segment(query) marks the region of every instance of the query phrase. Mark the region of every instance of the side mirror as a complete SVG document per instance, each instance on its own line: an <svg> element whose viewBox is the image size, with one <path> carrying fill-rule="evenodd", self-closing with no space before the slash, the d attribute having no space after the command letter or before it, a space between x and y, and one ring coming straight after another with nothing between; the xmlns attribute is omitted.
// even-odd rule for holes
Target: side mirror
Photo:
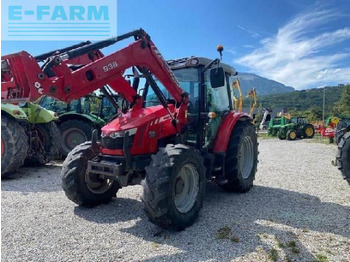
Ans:
<svg viewBox="0 0 350 262"><path fill-rule="evenodd" d="M225 85L225 73L223 67L218 67L210 69L210 83L212 88L216 88L221 87Z"/></svg>

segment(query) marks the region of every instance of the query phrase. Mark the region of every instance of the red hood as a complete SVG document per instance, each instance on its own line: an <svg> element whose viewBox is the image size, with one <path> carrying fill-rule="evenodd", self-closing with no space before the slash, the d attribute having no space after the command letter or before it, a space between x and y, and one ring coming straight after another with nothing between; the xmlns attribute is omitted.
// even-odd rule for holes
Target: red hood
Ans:
<svg viewBox="0 0 350 262"><path fill-rule="evenodd" d="M163 106L159 105L160 106L155 106L144 108L131 110L131 111L118 117L106 125L102 128L102 132L107 133L118 131L128 130L133 128L142 126L148 123L151 123L152 120L159 118L163 116L168 115L167 110ZM174 105L169 105L170 112L174 110Z"/></svg>

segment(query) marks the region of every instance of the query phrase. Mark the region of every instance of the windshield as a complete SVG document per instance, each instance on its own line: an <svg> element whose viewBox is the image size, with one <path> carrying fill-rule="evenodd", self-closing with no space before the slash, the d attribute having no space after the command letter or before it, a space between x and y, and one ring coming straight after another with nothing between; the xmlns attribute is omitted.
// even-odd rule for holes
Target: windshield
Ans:
<svg viewBox="0 0 350 262"><path fill-rule="evenodd" d="M178 81L181 88L190 95L190 102L194 107L198 107L198 81L199 83L198 69L194 68L188 68L175 70L173 72L175 76ZM149 88L147 93L146 100L146 107L150 106L161 105L157 97L152 88ZM171 99L172 98L169 92L165 88L159 80L155 79L159 88L167 99Z"/></svg>

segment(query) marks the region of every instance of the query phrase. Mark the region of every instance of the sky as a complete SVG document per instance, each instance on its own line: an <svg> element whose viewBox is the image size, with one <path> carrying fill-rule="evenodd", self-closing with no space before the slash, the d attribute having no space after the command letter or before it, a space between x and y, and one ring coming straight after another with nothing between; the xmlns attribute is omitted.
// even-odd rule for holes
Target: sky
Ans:
<svg viewBox="0 0 350 262"><path fill-rule="evenodd" d="M350 83L350 0L325 0L321 1L309 0L223 0L219 1L201 0L193 1L179 0L175 1L165 0L118 0L117 7L117 26L118 34L122 34L137 28L142 28L146 30L164 57L168 59L184 57L193 55L214 58L218 57L216 46L221 43L224 47L223 62L230 64L239 72L250 72L282 83L298 90L346 83ZM73 44L77 42L57 41L2 41L1 52L5 54L17 52L23 50L36 55ZM103 50L104 54L109 54L126 45L126 41Z"/></svg>

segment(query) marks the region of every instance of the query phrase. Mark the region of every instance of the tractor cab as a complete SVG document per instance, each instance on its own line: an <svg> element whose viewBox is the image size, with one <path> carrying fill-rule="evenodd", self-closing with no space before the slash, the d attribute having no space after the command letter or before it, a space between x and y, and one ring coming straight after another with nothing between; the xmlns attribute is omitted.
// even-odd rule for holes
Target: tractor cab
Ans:
<svg viewBox="0 0 350 262"><path fill-rule="evenodd" d="M188 122L186 133L186 143L199 149L208 148L212 148L214 139L220 126L223 116L233 109L230 87L231 78L238 73L230 66L226 64L213 65L210 67L205 67L213 61L202 57L189 57L180 59L168 60L167 63L172 71L184 92L189 93L189 101L187 118ZM158 100L156 95L146 82L142 91L142 95L145 107L160 105L160 101ZM159 81L155 81L170 104L174 101L163 85ZM218 68L222 68L222 76L221 83L214 81L212 76Z"/></svg>
<svg viewBox="0 0 350 262"><path fill-rule="evenodd" d="M291 122L296 124L299 125L307 125L308 123L308 121L306 117L293 117L292 119L291 117Z"/></svg>

